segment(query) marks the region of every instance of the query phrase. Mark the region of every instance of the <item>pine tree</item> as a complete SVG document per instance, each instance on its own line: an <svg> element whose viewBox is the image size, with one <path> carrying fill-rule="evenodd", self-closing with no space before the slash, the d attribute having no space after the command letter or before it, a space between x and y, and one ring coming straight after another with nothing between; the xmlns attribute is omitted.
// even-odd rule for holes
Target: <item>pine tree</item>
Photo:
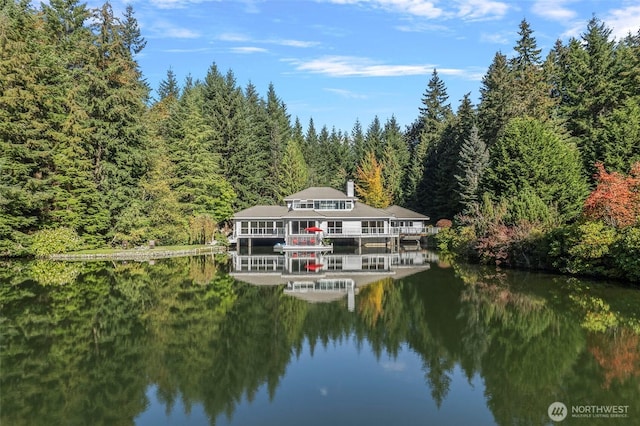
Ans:
<svg viewBox="0 0 640 426"><path fill-rule="evenodd" d="M167 71L166 77L159 84L158 91L157 89L159 99L157 100L160 102L167 98L172 98L176 100L180 98L180 90L178 82L176 78L175 74L170 67Z"/></svg>
<svg viewBox="0 0 640 426"><path fill-rule="evenodd" d="M550 118L554 105L554 101L551 97L551 87L545 74L541 59L541 49L537 48L537 43L529 24L526 20L521 20L519 33L521 37L514 48L516 55L510 62L514 85L513 90L514 97L512 106L515 116L521 117L528 116L544 121Z"/></svg>
<svg viewBox="0 0 640 426"><path fill-rule="evenodd" d="M386 187L391 194L393 202L400 204L404 204L405 200L405 177L410 161L410 155L409 148L406 141L394 116L385 122L383 133L384 145L384 150L382 162L383 166L383 176Z"/></svg>
<svg viewBox="0 0 640 426"><path fill-rule="evenodd" d="M308 181L308 168L302 153L298 140L292 138L287 143L278 175L279 191L281 199L305 188Z"/></svg>
<svg viewBox="0 0 640 426"><path fill-rule="evenodd" d="M78 74L79 88L73 100L87 115L84 125L93 131L86 133L84 140L93 165L93 175L99 191L107 202L111 218L110 227L123 211L133 200L140 199L139 180L146 172L149 166L148 159L145 154L149 137L142 121L148 97L148 89L143 82L136 62L132 60L131 55L122 38L122 25L118 19L114 17L111 6L107 3L93 13L91 28L94 35L93 43L87 46L85 65Z"/></svg>
<svg viewBox="0 0 640 426"><path fill-rule="evenodd" d="M275 181L273 165L281 161L272 159L272 149L282 149L272 144L269 119L265 101L258 94L254 86L250 82L245 90L243 113L242 137L238 139L236 148L238 152L234 159L234 168L240 171L243 178L234 188L240 197L245 197L238 203L243 203L247 206L259 204L271 204L281 202L278 198L278 187Z"/></svg>
<svg viewBox="0 0 640 426"><path fill-rule="evenodd" d="M355 165L359 164L366 155L367 151L366 150L364 133L360 121L356 120L351 132L351 138L354 156ZM356 166L352 167L352 171L355 171L355 167Z"/></svg>
<svg viewBox="0 0 640 426"><path fill-rule="evenodd" d="M303 155L309 167L309 185L313 186L318 185L319 179L317 168L318 156L318 136L313 119L314 118L310 118L308 123L307 130L302 148Z"/></svg>
<svg viewBox="0 0 640 426"><path fill-rule="evenodd" d="M270 157L271 161L269 177L272 181L268 184L274 188L274 192L271 197L274 202L280 202L280 195L279 183L277 179L286 146L291 136L291 130L290 117L286 110L286 106L282 100L276 95L274 86L271 83L268 88L266 106L267 120L267 127L269 135L270 153Z"/></svg>
<svg viewBox="0 0 640 426"><path fill-rule="evenodd" d="M121 33L122 38L125 48L129 51L132 56L140 53L145 47L147 42L141 35L140 27L134 15L133 6L129 4L126 7L123 18Z"/></svg>
<svg viewBox="0 0 640 426"><path fill-rule="evenodd" d="M423 131L427 133L435 133L441 128L441 124L451 117L453 113L450 105L448 102L448 96L445 83L439 76L436 69L434 69L426 90L422 98L422 105L419 109L420 115L424 125Z"/></svg>
<svg viewBox="0 0 640 426"><path fill-rule="evenodd" d="M412 166L413 172L419 179L413 204L418 211L424 212L433 217L443 217L448 213L445 205L447 196L441 196L444 192L444 184L447 179L452 179L452 175L444 176L443 169L439 165L441 158L445 158L455 142L452 131L452 121L454 116L449 103L445 84L439 77L436 70L434 70L422 100L423 106L419 109L422 123L419 144L415 151L414 163Z"/></svg>
<svg viewBox="0 0 640 426"><path fill-rule="evenodd" d="M586 33L582 35L583 44L574 39L569 42L565 65L566 69L563 87L562 111L567 116L567 126L573 136L577 137L585 168L590 176L595 172L595 162L603 160L606 154L600 138L602 125L601 119L608 116L621 104L624 93L617 71L614 42L610 38L611 30L595 17L588 22Z"/></svg>
<svg viewBox="0 0 640 426"><path fill-rule="evenodd" d="M319 186L329 186L332 179L336 171L336 165L333 161L334 157L331 144L331 135L326 125L324 125L321 129L318 135L317 146L315 151L309 160L316 174L317 184Z"/></svg>
<svg viewBox="0 0 640 426"><path fill-rule="evenodd" d="M490 164L485 173L486 187L496 200L503 198L507 200L518 198L518 194L524 191L534 194L550 208L557 209L561 219L569 220L579 215L587 189L583 175L578 151L549 125L530 118L514 118L505 128L503 134L495 145L490 148Z"/></svg>
<svg viewBox="0 0 640 426"><path fill-rule="evenodd" d="M186 214L193 217L206 216L217 222L221 222L230 218L233 213L233 204L235 200L235 194L231 186L222 175L220 168L221 157L213 150L212 131L202 113L203 105L202 91L197 89L186 92L181 101L181 107L183 111L180 123L182 127L182 137L171 141L172 158L175 165L175 181L172 186L183 209Z"/></svg>
<svg viewBox="0 0 640 426"><path fill-rule="evenodd" d="M473 206L479 203L479 195L480 183L485 170L489 163L489 152L485 144L479 136L477 128L474 125L469 136L462 145L460 150L458 164L459 174L455 175L458 186L457 191L460 197L463 212L466 213L473 211Z"/></svg>
<svg viewBox="0 0 640 426"><path fill-rule="evenodd" d="M481 100L478 109L479 132L481 137L489 147L495 143L502 130L506 124L515 114L512 108L514 96L513 89L512 75L509 70L508 63L506 56L498 52L494 57L493 61L482 80L482 85L480 89Z"/></svg>
<svg viewBox="0 0 640 426"><path fill-rule="evenodd" d="M48 83L51 75L55 79L60 68L56 63L53 49L48 48L45 35L39 28L36 15L27 1L19 2L10 1L3 3L0 9L0 240L0 256L25 254L28 244L28 236L48 221L47 207L53 195L49 189L52 167L52 156L53 142L46 131L48 111L43 109L54 96Z"/></svg>
<svg viewBox="0 0 640 426"><path fill-rule="evenodd" d="M382 160L385 149L385 142L383 136L383 129L379 119L376 115L368 127L366 132L364 136L364 150L366 153L373 152L378 160L378 162Z"/></svg>

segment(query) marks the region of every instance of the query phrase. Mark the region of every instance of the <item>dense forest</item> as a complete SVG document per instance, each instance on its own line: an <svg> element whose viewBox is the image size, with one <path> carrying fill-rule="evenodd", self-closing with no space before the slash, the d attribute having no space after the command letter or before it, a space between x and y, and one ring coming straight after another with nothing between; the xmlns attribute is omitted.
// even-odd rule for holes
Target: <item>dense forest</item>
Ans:
<svg viewBox="0 0 640 426"><path fill-rule="evenodd" d="M594 272L640 279L640 49L640 31L617 41L606 24L593 16L580 37L557 42L544 57L527 20L522 20L512 56L497 52L481 83L478 106L467 93L454 111L436 69L428 79L414 122L403 129L393 116L364 125L356 120L350 133L293 119L271 84L263 97L252 83L240 87L231 70L220 71L214 61L203 80L189 78L179 83L170 68L153 96L135 58L146 45L131 6L122 16L115 16L109 2L94 10L76 0L52 0L36 9L26 0L0 0L0 256L20 256L85 247L137 245L153 238L162 244L207 242L223 228L234 211L254 205L280 203L282 197L309 186L331 186L342 189L347 178L355 179L360 198L375 206L398 204L455 224L441 236L441 247L489 262L524 266L553 267L576 273Z"/></svg>

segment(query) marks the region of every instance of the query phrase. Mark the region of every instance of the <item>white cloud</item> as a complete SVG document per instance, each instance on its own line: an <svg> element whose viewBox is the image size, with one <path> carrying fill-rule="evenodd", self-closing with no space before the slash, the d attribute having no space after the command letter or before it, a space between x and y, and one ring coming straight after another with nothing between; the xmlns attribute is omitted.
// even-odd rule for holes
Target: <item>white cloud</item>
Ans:
<svg viewBox="0 0 640 426"><path fill-rule="evenodd" d="M268 52L268 50L263 48L257 47L247 46L243 46L245 47L234 47L230 49L232 52L236 53L245 54L260 53L264 53Z"/></svg>
<svg viewBox="0 0 640 426"><path fill-rule="evenodd" d="M453 33L452 29L445 25L429 23L430 22L421 21L419 22L411 22L407 24L396 26L396 30L404 32L430 32L449 33Z"/></svg>
<svg viewBox="0 0 640 426"><path fill-rule="evenodd" d="M351 99L366 99L369 97L365 95L353 92L348 90L335 88L325 88L324 90L338 95L344 98Z"/></svg>
<svg viewBox="0 0 640 426"><path fill-rule="evenodd" d="M317 42L309 41L295 40L288 39L284 40L269 40L265 42L270 43L281 45L293 47L306 48L318 46L321 43Z"/></svg>
<svg viewBox="0 0 640 426"><path fill-rule="evenodd" d="M234 42L245 43L249 42L254 43L270 44L293 47L306 48L314 47L320 45L320 42L289 39L254 39L249 35L238 33L221 33L216 38L217 40L225 42Z"/></svg>
<svg viewBox="0 0 640 426"><path fill-rule="evenodd" d="M183 9L189 7L190 4L196 4L208 2L219 2L223 0L150 0L150 4L160 9Z"/></svg>
<svg viewBox="0 0 640 426"><path fill-rule="evenodd" d="M442 2L442 7L437 6L438 1L424 0L326 0L332 3L341 4L369 5L372 7L416 17L433 19L440 18L448 18L456 16L465 20L473 20L496 19L502 18L506 14L510 7L508 3L494 0L459 0ZM444 10L444 6L452 7L452 10Z"/></svg>
<svg viewBox="0 0 640 426"><path fill-rule="evenodd" d="M508 44L512 41L510 36L506 33L482 33L479 39L483 42L498 44Z"/></svg>
<svg viewBox="0 0 640 426"><path fill-rule="evenodd" d="M331 3L340 4L357 4L370 5L373 7L382 9L394 12L429 18L437 18L443 15L444 11L436 6L434 1L420 0L327 0Z"/></svg>
<svg viewBox="0 0 640 426"><path fill-rule="evenodd" d="M629 32L632 34L636 34L640 28L640 5L634 5L636 6L631 6L621 9L610 10L607 16L603 20L606 25L612 30L612 36L616 37L618 40L627 36Z"/></svg>
<svg viewBox="0 0 640 426"><path fill-rule="evenodd" d="M457 16L465 20L476 21L490 19L499 19L505 16L510 7L507 3L490 0L462 0L458 2L458 11Z"/></svg>
<svg viewBox="0 0 640 426"><path fill-rule="evenodd" d="M295 59L284 59L284 61L294 64L296 71L306 72L325 75L331 77L392 77L422 75L430 75L435 68L439 74L456 77L467 80L478 81L482 79L484 71L473 68L466 69L450 68L440 68L432 64L402 64L398 65L377 63L368 58L348 56L326 56L306 61L302 61ZM348 95L344 92L339 93L337 89L324 89L342 95Z"/></svg>
<svg viewBox="0 0 640 426"><path fill-rule="evenodd" d="M211 51L211 48L207 48L206 47L202 48L184 49L166 49L162 50L162 52L169 53L197 53Z"/></svg>
<svg viewBox="0 0 640 426"><path fill-rule="evenodd" d="M236 33L223 33L219 35L216 38L221 41L234 42L245 42L250 41L250 37L244 34Z"/></svg>
<svg viewBox="0 0 640 426"><path fill-rule="evenodd" d="M324 56L324 57L302 62L298 61L294 61L297 71L304 71L316 74L322 74L334 77L385 77L415 75L423 75L428 73L433 69L433 65L397 65L381 64L375 63L369 59L360 57L344 56Z"/></svg>
<svg viewBox="0 0 640 426"><path fill-rule="evenodd" d="M567 22L573 20L577 15L576 11L568 8L564 5L575 2L573 0L537 0L532 7L532 12L546 19L561 22Z"/></svg>
<svg viewBox="0 0 640 426"><path fill-rule="evenodd" d="M190 39L200 38L202 36L199 33L187 28L183 28L176 26L172 23L164 20L156 20L150 27L154 37L159 38L167 38Z"/></svg>

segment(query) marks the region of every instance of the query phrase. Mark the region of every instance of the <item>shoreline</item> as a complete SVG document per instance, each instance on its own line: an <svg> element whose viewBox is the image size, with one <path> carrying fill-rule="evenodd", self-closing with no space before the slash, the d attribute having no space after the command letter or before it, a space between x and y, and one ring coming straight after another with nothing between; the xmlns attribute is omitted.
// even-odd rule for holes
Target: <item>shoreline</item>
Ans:
<svg viewBox="0 0 640 426"><path fill-rule="evenodd" d="M158 248L130 249L130 250L116 251L112 253L71 253L51 254L45 258L56 261L71 261L76 260L80 261L95 260L137 260L158 259L199 255L224 253L227 248L220 246L212 246L208 247L199 247L195 248L174 250Z"/></svg>

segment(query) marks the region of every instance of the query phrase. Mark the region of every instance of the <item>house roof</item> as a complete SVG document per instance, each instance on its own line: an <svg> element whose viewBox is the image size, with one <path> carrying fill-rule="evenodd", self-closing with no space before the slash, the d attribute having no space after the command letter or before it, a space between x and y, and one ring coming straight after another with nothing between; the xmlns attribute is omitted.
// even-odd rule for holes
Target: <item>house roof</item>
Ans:
<svg viewBox="0 0 640 426"><path fill-rule="evenodd" d="M372 207L360 202L356 202L352 210L290 210L284 206L268 206L264 205L254 206L240 211L233 215L234 219L280 219L284 218L319 219L325 218L330 219L385 219L389 218L404 219L428 220L428 217L419 213L395 205L384 209L380 209Z"/></svg>
<svg viewBox="0 0 640 426"><path fill-rule="evenodd" d="M286 218L317 219L386 219L429 220L429 217L405 208L395 205L382 209L375 208L361 202L356 201L352 210L291 210L284 206L262 205L254 206L240 211L234 214L233 219L269 219L273 220ZM333 200L348 199L356 200L356 197L348 197L340 191L330 187L311 187L286 197L284 201L303 200Z"/></svg>
<svg viewBox="0 0 640 426"><path fill-rule="evenodd" d="M244 218L248 219L257 218L280 218L284 216L288 211L287 207L281 206L276 206L258 205L240 211L234 214L233 218Z"/></svg>
<svg viewBox="0 0 640 426"><path fill-rule="evenodd" d="M251 207L238 212L232 217L235 219L279 219L285 218L318 219L326 218L331 219L348 218L371 219L384 219L389 218L391 214L381 209L374 208L362 203L356 202L353 210L338 210L334 211L330 210L290 210L286 207L282 206L267 206L263 205Z"/></svg>
<svg viewBox="0 0 640 426"><path fill-rule="evenodd" d="M411 210L395 205L393 205L383 209L387 212L398 219L410 219L425 220L429 220L429 217Z"/></svg>
<svg viewBox="0 0 640 426"><path fill-rule="evenodd" d="M288 196L284 198L285 201L302 200L328 200L355 199L355 197L348 197L342 192L333 188L329 187L311 187Z"/></svg>

